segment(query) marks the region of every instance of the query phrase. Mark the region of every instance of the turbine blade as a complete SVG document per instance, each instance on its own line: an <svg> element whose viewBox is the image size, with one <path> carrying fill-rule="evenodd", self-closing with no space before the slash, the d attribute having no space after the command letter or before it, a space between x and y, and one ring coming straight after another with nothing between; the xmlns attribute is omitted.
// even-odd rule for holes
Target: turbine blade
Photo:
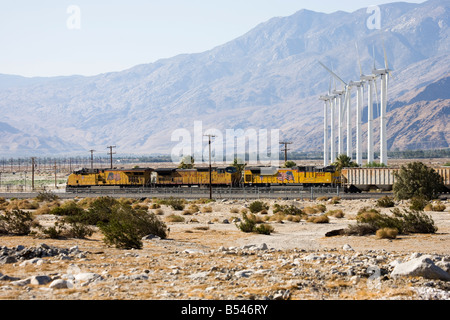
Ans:
<svg viewBox="0 0 450 320"><path fill-rule="evenodd" d="M344 81L331 70L322 63L319 60L319 64L323 67L334 77L338 80L345 86L347 85Z"/></svg>
<svg viewBox="0 0 450 320"><path fill-rule="evenodd" d="M360 72L360 76L364 75L363 74L362 69L360 56L358 47L358 43L356 41L355 44L357 53L359 66Z"/></svg>

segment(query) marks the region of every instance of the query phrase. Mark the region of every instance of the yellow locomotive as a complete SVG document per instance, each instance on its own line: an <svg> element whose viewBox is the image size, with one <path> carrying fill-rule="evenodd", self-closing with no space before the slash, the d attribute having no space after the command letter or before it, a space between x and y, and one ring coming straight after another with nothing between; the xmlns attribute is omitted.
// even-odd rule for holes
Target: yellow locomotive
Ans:
<svg viewBox="0 0 450 320"><path fill-rule="evenodd" d="M134 187L141 187L148 186L151 181L153 169L129 169L125 170L123 169L82 169L75 171L69 175L67 183L67 190L78 188L107 187L111 188Z"/></svg>
<svg viewBox="0 0 450 320"><path fill-rule="evenodd" d="M287 168L261 167L250 167L245 169L244 174L244 184L247 186L273 186L275 185L282 186L332 186L340 184L340 172L336 171L335 167L331 166L325 167L303 166L299 167Z"/></svg>
<svg viewBox="0 0 450 320"><path fill-rule="evenodd" d="M209 185L210 181L209 168L180 169L172 168L161 168L155 170L156 176L155 186L205 186ZM216 167L211 169L211 184L215 186L236 186L239 182L239 177L235 167Z"/></svg>
<svg viewBox="0 0 450 320"><path fill-rule="evenodd" d="M69 175L66 187L67 192L78 189L97 189L101 190L112 189L144 187L199 186L207 186L210 182L209 168L184 169L172 168L161 168L157 169L147 168L139 168L135 169L83 169L75 171ZM217 167L211 169L211 181L213 186L236 186L239 182L239 176L235 167Z"/></svg>

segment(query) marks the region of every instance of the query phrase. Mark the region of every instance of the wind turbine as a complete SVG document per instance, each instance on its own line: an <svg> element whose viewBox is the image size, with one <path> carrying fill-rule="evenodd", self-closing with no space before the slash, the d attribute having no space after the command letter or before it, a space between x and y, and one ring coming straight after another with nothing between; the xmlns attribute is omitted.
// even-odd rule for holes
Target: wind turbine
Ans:
<svg viewBox="0 0 450 320"><path fill-rule="evenodd" d="M324 67L332 76L343 84L345 90L333 90L334 97L335 97L334 101L335 107L338 107L338 155L343 154L343 127L344 111L345 113L344 106L344 101L347 101L346 97L347 87L347 83L343 80L331 70L319 61L322 67ZM332 160L335 156L335 152L332 151ZM333 114L332 112L332 122L333 120ZM333 136L333 129L332 134ZM333 143L332 146L333 149ZM331 161L334 162L334 160Z"/></svg>
<svg viewBox="0 0 450 320"><path fill-rule="evenodd" d="M380 164L384 164L387 165L387 147L386 124L387 97L388 75L390 75L391 70L389 69L386 52L384 44L384 40L382 38L383 45L385 65L385 69L376 69L374 64L374 68L372 71L373 75L380 76L381 78L381 96L380 119Z"/></svg>

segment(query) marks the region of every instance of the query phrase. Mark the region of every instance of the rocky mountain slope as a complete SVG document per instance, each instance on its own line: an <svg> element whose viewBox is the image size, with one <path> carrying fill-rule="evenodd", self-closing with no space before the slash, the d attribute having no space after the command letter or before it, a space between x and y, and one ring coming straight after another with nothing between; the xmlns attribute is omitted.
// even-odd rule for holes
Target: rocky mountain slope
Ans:
<svg viewBox="0 0 450 320"><path fill-rule="evenodd" d="M447 79L450 68L450 4L443 0L431 0L421 4L394 3L381 6L382 30L369 30L365 24L369 16L364 8L352 13L338 12L327 14L301 10L292 16L274 18L260 25L237 39L202 53L181 55L124 70L90 77L80 76L30 79L16 76L0 75L0 107L3 123L18 130L14 133L8 131L0 142L0 151L5 155L86 153L90 149L105 150L108 145L117 145L117 153L169 153L177 142L171 142L171 135L176 129L185 128L193 134L195 120L202 120L203 130L215 128L225 133L225 129L281 129L282 138L293 140L292 150L322 150L322 104L317 98L328 91L330 76L317 62L321 61L332 68L346 81L357 80L360 74L355 41L358 45L363 73L369 73L375 63L378 68L384 65L383 39L390 67L394 70L389 87L389 110L394 115L389 121L395 125L388 127L389 148L405 149L430 146L424 142L431 140L439 147L449 147L449 129L441 122L448 118ZM429 136L415 129L410 109L416 110L427 122L427 131L436 132ZM431 118L430 105L441 110Z"/></svg>

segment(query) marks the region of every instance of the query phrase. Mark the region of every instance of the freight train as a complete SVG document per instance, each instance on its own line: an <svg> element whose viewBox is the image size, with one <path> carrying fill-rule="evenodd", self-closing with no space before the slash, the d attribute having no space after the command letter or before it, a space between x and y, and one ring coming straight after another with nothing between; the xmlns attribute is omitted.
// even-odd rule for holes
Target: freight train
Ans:
<svg viewBox="0 0 450 320"><path fill-rule="evenodd" d="M339 171L333 166L322 167L310 166L299 166L291 168L259 167L246 167L241 174L231 165L226 167L212 167L211 172L211 183L213 187L270 187L274 186L333 187L340 186L344 192L357 193L377 189L390 192L395 181L395 172L399 170L395 168L345 168ZM137 168L135 169L84 169L78 170L69 175L66 188L68 192L83 189L97 190L161 187L209 187L210 179L209 168L180 169L176 168ZM450 168L434 168L443 178L444 184L450 191Z"/></svg>
<svg viewBox="0 0 450 320"><path fill-rule="evenodd" d="M136 169L83 169L75 171L69 175L66 188L68 192L81 189L99 189L103 190L112 189L154 187L194 186L198 187L209 186L210 181L209 168L180 169L176 168L140 168ZM215 187L243 187L250 186L254 187L287 186L337 186L340 182L340 173L333 167L303 167L285 168L263 167L247 167L240 174L235 167L229 166L227 167L214 167L211 171L211 184Z"/></svg>

